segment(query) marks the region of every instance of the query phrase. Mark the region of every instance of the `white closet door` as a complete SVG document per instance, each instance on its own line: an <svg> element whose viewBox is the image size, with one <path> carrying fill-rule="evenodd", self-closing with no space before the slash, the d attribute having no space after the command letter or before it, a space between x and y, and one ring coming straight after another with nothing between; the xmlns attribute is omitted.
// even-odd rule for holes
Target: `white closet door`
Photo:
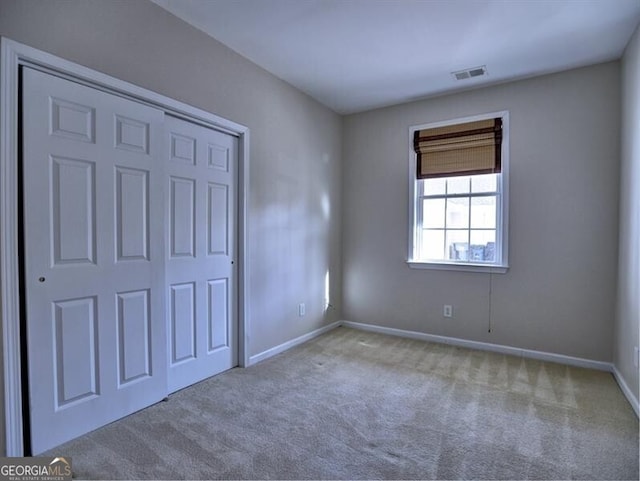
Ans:
<svg viewBox="0 0 640 481"><path fill-rule="evenodd" d="M24 67L23 84L23 152L26 314L30 413L32 450L36 454L163 399L167 392L167 347L164 305L164 263L162 134L163 111Z"/></svg>
<svg viewBox="0 0 640 481"><path fill-rule="evenodd" d="M166 208L169 221L167 232L167 320L169 336L169 391L173 392L237 365L237 344L235 256L236 208L237 138L223 133L166 115L165 122L166 175Z"/></svg>

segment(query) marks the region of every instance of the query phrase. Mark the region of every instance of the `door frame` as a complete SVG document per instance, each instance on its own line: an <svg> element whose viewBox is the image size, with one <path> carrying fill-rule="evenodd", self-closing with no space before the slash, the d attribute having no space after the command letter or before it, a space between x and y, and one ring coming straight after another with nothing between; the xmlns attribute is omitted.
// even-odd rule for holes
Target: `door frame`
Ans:
<svg viewBox="0 0 640 481"><path fill-rule="evenodd" d="M0 36L0 198L0 323L2 327L2 370L4 390L4 419L6 456L23 456L24 450L22 382L21 345L21 317L20 266L19 255L20 249L19 226L20 219L19 178L19 71L21 66L29 66L116 95L158 108L175 116L236 136L238 140L238 173L237 246L238 360L241 367L249 366L249 269L249 262L247 237L249 194L249 128L195 107L17 42Z"/></svg>

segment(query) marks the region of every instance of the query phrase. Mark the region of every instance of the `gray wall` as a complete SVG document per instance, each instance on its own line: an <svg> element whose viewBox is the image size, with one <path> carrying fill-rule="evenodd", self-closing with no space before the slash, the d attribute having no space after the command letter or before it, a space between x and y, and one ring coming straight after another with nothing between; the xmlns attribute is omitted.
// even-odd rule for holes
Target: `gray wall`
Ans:
<svg viewBox="0 0 640 481"><path fill-rule="evenodd" d="M617 312L615 328L615 344L614 361L615 365L638 400L639 394L639 377L638 368L633 365L633 347L640 345L639 333L640 315L640 95L640 28L639 26L626 49L622 62L622 135L620 205L620 234L618 276Z"/></svg>
<svg viewBox="0 0 640 481"><path fill-rule="evenodd" d="M249 249L250 319L250 353L254 355L338 319L341 290L341 174L341 118L315 101L147 0L107 1L80 0L62 1L0 0L0 35L7 37L198 107L247 126L251 129L250 163ZM331 303L337 308L324 312L325 273L331 272ZM299 302L306 302L306 317L298 317Z"/></svg>
<svg viewBox="0 0 640 481"><path fill-rule="evenodd" d="M345 320L531 349L610 362L612 355L618 237L619 131L619 62L609 63L348 116L344 123L343 234L343 313ZM406 263L408 239L408 188L409 126L502 110L510 111L510 268L506 275L410 269ZM453 304L454 319L443 319L443 304Z"/></svg>
<svg viewBox="0 0 640 481"><path fill-rule="evenodd" d="M0 34L10 38L198 107L249 127L251 131L249 237L251 328L250 354L256 354L338 318L336 310L324 315L324 278L328 269L332 274L332 304L340 307L340 221L341 117L320 104L154 4L145 0L121 1L85 0L63 1L2 0L0 4ZM298 317L299 302L307 303L306 317Z"/></svg>

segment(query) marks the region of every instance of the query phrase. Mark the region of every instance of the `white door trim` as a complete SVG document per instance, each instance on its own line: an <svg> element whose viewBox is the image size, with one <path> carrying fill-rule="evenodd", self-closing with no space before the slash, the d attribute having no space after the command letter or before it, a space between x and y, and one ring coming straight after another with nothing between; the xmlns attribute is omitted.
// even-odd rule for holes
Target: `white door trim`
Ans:
<svg viewBox="0 0 640 481"><path fill-rule="evenodd" d="M124 97L154 106L172 114L237 136L239 140L238 164L238 260L238 296L239 360L240 366L249 366L249 312L247 236L249 193L249 128L200 109L19 43L4 37L0 39L0 158L0 321L2 328L6 456L23 456L23 438L22 380L20 337L20 306L19 223L18 153L19 69L20 65L28 65Z"/></svg>

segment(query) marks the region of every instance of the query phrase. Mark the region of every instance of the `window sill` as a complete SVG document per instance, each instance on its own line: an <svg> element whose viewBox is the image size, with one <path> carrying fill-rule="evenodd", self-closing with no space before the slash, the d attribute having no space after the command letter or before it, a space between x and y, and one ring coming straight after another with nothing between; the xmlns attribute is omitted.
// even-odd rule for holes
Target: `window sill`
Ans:
<svg viewBox="0 0 640 481"><path fill-rule="evenodd" d="M436 262L414 261L411 260L406 262L410 268L419 269L444 270L453 271L475 272L504 274L508 271L509 265L492 265L482 264L464 263Z"/></svg>

